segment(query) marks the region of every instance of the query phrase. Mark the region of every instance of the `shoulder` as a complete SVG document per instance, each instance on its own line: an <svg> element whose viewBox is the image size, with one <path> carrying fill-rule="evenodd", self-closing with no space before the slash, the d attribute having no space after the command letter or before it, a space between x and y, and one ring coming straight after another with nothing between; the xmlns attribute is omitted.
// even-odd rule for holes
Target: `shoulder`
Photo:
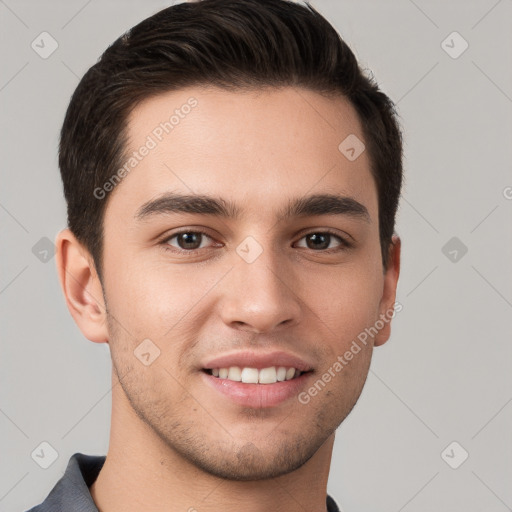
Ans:
<svg viewBox="0 0 512 512"><path fill-rule="evenodd" d="M95 506L89 491L89 487L96 479L105 461L106 456L97 456L87 455L80 453L75 453L69 460L67 467L64 474L56 484L43 502L27 511L28 512L98 512Z"/></svg>

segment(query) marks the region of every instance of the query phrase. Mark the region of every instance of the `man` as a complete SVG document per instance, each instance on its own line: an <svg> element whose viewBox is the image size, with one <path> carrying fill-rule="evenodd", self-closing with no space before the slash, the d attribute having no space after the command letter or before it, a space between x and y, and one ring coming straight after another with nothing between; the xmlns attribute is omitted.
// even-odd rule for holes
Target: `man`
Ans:
<svg viewBox="0 0 512 512"><path fill-rule="evenodd" d="M43 504L31 511L205 511L224 510L335 511L339 509L326 490L335 431L355 405L367 376L373 349L389 339L400 264L400 239L393 232L402 179L402 140L391 101L360 70L353 54L328 22L311 7L282 0L205 0L172 6L152 16L118 39L83 77L71 100L62 129L59 161L68 208L68 227L57 237L57 266L69 310L85 337L96 343L109 343L112 360L112 419L109 449L106 458L74 454L65 473Z"/></svg>

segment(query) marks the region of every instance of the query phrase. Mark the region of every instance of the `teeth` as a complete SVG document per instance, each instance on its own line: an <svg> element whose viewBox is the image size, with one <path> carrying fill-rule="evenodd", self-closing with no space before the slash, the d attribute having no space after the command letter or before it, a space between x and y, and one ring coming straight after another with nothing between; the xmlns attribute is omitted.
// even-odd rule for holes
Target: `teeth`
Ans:
<svg viewBox="0 0 512 512"><path fill-rule="evenodd" d="M277 370L277 380L280 381L284 381L286 378L286 368L284 367L278 367Z"/></svg>
<svg viewBox="0 0 512 512"><path fill-rule="evenodd" d="M249 367L241 368L237 366L226 368L215 368L211 370L212 375L222 379L226 379L239 382L255 384L271 384L295 378L301 375L302 372L292 367L291 368L281 367L270 367L259 370L258 369Z"/></svg>
<svg viewBox="0 0 512 512"><path fill-rule="evenodd" d="M276 368L274 367L269 367L271 368L267 368L260 370L259 375L259 383L262 384L271 384L277 382L277 375Z"/></svg>
<svg viewBox="0 0 512 512"><path fill-rule="evenodd" d="M226 377L230 380L235 381L241 381L242 379L242 373L240 368L238 367L230 367L228 371L228 376Z"/></svg>
<svg viewBox="0 0 512 512"><path fill-rule="evenodd" d="M258 375L259 373L257 369L253 368L244 368L241 373L241 381L245 383L258 383Z"/></svg>
<svg viewBox="0 0 512 512"><path fill-rule="evenodd" d="M289 380L293 378L295 374L295 368L288 368L286 372L286 380Z"/></svg>

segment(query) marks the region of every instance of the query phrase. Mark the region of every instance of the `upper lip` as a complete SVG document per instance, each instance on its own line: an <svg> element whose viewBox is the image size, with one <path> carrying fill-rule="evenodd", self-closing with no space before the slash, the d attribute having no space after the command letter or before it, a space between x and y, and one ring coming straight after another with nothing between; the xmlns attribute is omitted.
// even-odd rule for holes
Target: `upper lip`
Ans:
<svg viewBox="0 0 512 512"><path fill-rule="evenodd" d="M214 358L205 363L202 369L226 368L237 366L242 368L247 367L261 369L274 366L278 367L281 366L289 368L292 367L303 372L309 371L313 369L312 365L298 356L281 351L276 351L268 353L263 353L247 351L224 354Z"/></svg>

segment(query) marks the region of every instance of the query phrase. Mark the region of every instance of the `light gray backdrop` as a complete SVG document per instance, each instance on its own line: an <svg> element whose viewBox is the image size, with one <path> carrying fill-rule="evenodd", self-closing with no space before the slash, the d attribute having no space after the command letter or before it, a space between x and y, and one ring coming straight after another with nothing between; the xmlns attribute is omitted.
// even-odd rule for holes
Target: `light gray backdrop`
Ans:
<svg viewBox="0 0 512 512"><path fill-rule="evenodd" d="M347 512L453 511L503 512L512 508L512 351L510 321L512 310L512 128L512 0L435 1L431 0L314 0L312 4L336 26L366 68L371 68L385 92L397 102L405 133L406 181L396 230L403 240L402 270L397 297L404 309L394 318L392 340L375 351L371 371L360 401L338 431L328 490ZM65 207L57 164L58 134L68 101L81 76L115 38L142 19L168 5L170 1L0 0L2 143L0 210L2 245L0 292L2 338L0 403L1 455L0 511L20 511L42 501L64 471L69 457L75 452L106 454L110 415L110 362L107 348L84 339L67 311L58 283L52 244L58 231L65 226ZM45 444L46 461L36 456L46 442L56 451L57 459Z"/></svg>

